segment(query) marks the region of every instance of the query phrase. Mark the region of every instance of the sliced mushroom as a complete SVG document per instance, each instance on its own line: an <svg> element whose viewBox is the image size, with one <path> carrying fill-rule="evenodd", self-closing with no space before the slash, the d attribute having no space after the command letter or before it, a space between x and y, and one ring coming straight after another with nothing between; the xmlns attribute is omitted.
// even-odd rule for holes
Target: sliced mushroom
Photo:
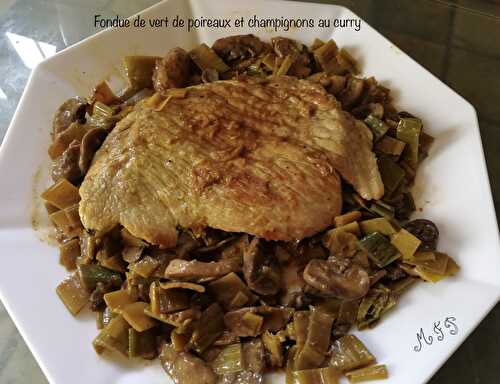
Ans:
<svg viewBox="0 0 500 384"><path fill-rule="evenodd" d="M306 284L303 278L302 272L303 268L294 260L293 260L282 267L281 280L281 286L280 301L282 305L297 308L305 307L309 302L308 298L305 292Z"/></svg>
<svg viewBox="0 0 500 384"><path fill-rule="evenodd" d="M192 251L196 250L202 246L202 242L197 239L189 232L183 231L178 237L176 246L175 250L177 258L181 259L185 259Z"/></svg>
<svg viewBox="0 0 500 384"><path fill-rule="evenodd" d="M192 62L188 54L184 49L178 47L170 50L164 58L156 61L156 63L153 74L153 85L155 90L160 93L164 93L168 88L181 88L187 85L190 75Z"/></svg>
<svg viewBox="0 0 500 384"><path fill-rule="evenodd" d="M160 282L159 284L161 288L166 290L173 289L181 289L190 290L201 293L205 292L205 287L201 285L187 282L175 282L171 281L173 282L166 282L164 283Z"/></svg>
<svg viewBox="0 0 500 384"><path fill-rule="evenodd" d="M245 366L245 370L255 373L263 373L266 367L265 358L265 352L263 344L260 339L254 339L243 343L243 354Z"/></svg>
<svg viewBox="0 0 500 384"><path fill-rule="evenodd" d="M294 58L294 61L287 74L300 77L307 77L310 73L310 56L304 45L292 39L281 37L274 37L271 41L274 51L279 58L283 58L290 56Z"/></svg>
<svg viewBox="0 0 500 384"><path fill-rule="evenodd" d="M69 181L74 184L78 182L82 176L82 173L79 167L80 148L80 144L77 140L73 140L70 144L65 150L62 155L57 158L52 164L51 175L52 179L56 182L63 178Z"/></svg>
<svg viewBox="0 0 500 384"><path fill-rule="evenodd" d="M169 344L164 344L159 357L163 368L176 384L215 384L217 381L217 377L208 364L201 359L187 352L177 352L173 346Z"/></svg>
<svg viewBox="0 0 500 384"><path fill-rule="evenodd" d="M293 314L293 309L284 307L258 306L260 307L246 307L238 310L227 312L223 318L227 328L234 334L241 337L257 336L266 331L278 331L286 325Z"/></svg>
<svg viewBox="0 0 500 384"><path fill-rule="evenodd" d="M95 153L100 147L104 141L108 133L105 129L99 128L93 128L84 135L80 146L79 167L82 174L86 173L90 165Z"/></svg>
<svg viewBox="0 0 500 384"><path fill-rule="evenodd" d="M80 97L74 97L65 101L58 109L54 117L53 124L53 136L67 129L71 123L76 121L80 122L84 121L86 111L87 103L85 99Z"/></svg>
<svg viewBox="0 0 500 384"><path fill-rule="evenodd" d="M328 232L324 235L322 240L325 247L330 251L330 255L334 256L338 258L351 258L355 255L358 248L358 240L356 236L351 233L344 231L337 231L333 230Z"/></svg>
<svg viewBox="0 0 500 384"><path fill-rule="evenodd" d="M245 250L243 257L243 273L248 286L254 291L262 295L272 295L278 292L280 284L280 274L279 267L274 258L274 252L265 252L263 243L260 239L254 238Z"/></svg>
<svg viewBox="0 0 500 384"><path fill-rule="evenodd" d="M370 281L368 273L361 267L355 264L348 267L341 271L336 264L330 260L318 260L316 259L309 262L304 271L304 280L311 286L320 292L323 296L334 297L347 300L354 300L364 296L368 292L370 285Z"/></svg>
<svg viewBox="0 0 500 384"><path fill-rule="evenodd" d="M229 244L236 239L232 236L227 238L220 241L219 242L209 246L203 247L196 249L196 253L202 254L205 253L209 253L220 249Z"/></svg>
<svg viewBox="0 0 500 384"><path fill-rule="evenodd" d="M173 259L168 265L165 271L165 277L171 279L195 282L204 282L214 280L231 272L235 272L239 270L239 265L231 261L224 260L216 262L203 262L195 260L188 261L180 259Z"/></svg>
<svg viewBox="0 0 500 384"><path fill-rule="evenodd" d="M346 109L353 107L360 99L364 90L365 82L363 79L359 79L354 77L348 77L347 84L343 91L339 94L339 99L341 102L343 108Z"/></svg>
<svg viewBox="0 0 500 384"><path fill-rule="evenodd" d="M216 40L212 47L215 52L226 61L230 61L239 59L241 60L258 56L263 51L265 44L257 37L251 34L246 35L239 35L226 37Z"/></svg>
<svg viewBox="0 0 500 384"><path fill-rule="evenodd" d="M216 69L210 68L206 68L206 69L202 71L201 80L202 78L203 83L208 83L213 82L219 80L219 74Z"/></svg>

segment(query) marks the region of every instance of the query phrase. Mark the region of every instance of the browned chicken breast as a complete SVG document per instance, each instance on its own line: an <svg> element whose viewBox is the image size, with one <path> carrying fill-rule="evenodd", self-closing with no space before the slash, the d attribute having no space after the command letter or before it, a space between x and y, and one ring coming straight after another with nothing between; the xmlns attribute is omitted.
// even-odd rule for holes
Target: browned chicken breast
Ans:
<svg viewBox="0 0 500 384"><path fill-rule="evenodd" d="M142 102L113 129L96 155L81 186L80 216L86 229L106 230L120 223L134 235L164 247L176 246L176 226L195 229L207 226L231 232L245 232L269 240L294 240L310 236L327 227L341 210L341 186L339 174L366 199L379 198L383 195L383 187L372 146L371 132L365 125L341 110L337 102L319 86L308 81L287 77L274 77L266 80L245 78L240 80L221 81L190 87L184 98L171 98L159 108L157 104Z"/></svg>

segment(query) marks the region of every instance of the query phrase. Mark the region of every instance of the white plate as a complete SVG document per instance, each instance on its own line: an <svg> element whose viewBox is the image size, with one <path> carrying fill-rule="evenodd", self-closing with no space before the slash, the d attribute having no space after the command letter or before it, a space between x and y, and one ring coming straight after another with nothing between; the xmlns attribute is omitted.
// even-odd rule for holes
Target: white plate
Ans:
<svg viewBox="0 0 500 384"><path fill-rule="evenodd" d="M129 54L163 54L173 46L192 47L199 42L211 43L221 36L242 33L254 33L267 40L278 33L310 44L315 37L326 39L333 37L339 45L349 48L360 61L365 75L373 75L393 89L399 107L422 117L427 130L437 138L430 156L421 168L417 182L418 207L425 209L422 215L436 221L441 231L440 247L454 257L463 269L458 276L435 285L421 284L404 297L399 306L375 329L360 335L382 363L388 364L391 383L422 383L430 378L496 303L500 292L500 268L498 231L481 144L476 114L471 105L363 22L360 32L347 29L298 30L273 32L247 29L205 30L188 33L182 30L123 29L105 31L59 53L35 67L1 149L0 158L1 189L0 247L3 258L0 273L0 296L51 383L168 383L158 363L143 365L99 358L92 349L91 342L96 333L94 317L87 313L73 319L53 292L66 273L58 264L57 250L39 239L45 223L37 233L32 228L33 215L38 219L44 215L37 195L48 184L46 152L53 113L64 100L74 95L87 95L95 83L111 74L115 82L120 80L117 69L123 56ZM343 7L298 3L266 2L230 1L170 0L144 11L143 18L179 15L183 17L261 17L356 18L353 13ZM420 329L433 337L432 345L424 344L420 352L414 351ZM454 335L442 325L446 317L455 317L459 332ZM433 332L434 326L443 327L444 339Z"/></svg>

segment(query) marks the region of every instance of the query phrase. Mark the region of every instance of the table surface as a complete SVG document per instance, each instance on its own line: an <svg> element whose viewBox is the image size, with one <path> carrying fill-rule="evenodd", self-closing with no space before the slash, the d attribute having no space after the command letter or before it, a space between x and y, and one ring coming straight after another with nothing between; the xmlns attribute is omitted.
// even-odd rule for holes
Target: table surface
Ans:
<svg viewBox="0 0 500 384"><path fill-rule="evenodd" d="M316 0L316 2L346 5L473 104L479 113L480 128L497 212L500 212L500 78L500 1L459 0L451 1L427 0L344 0L338 1ZM131 15L157 2L157 0L137 0L133 1L111 0L0 0L0 71L3 75L0 79L0 143L6 131L32 68L40 61L56 52L96 32L93 26L93 15L97 13L109 17L117 14L123 17ZM498 383L500 374L498 359L498 341L500 337L500 305L497 306L434 377L430 383ZM7 384L41 384L47 381L5 310L0 303L0 382Z"/></svg>

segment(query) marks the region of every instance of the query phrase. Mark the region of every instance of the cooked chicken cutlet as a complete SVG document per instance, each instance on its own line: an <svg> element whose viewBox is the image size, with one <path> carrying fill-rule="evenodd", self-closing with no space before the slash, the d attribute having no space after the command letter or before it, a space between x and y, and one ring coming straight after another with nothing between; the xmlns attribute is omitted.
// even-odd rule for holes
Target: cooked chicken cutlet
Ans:
<svg viewBox="0 0 500 384"><path fill-rule="evenodd" d="M107 230L120 223L134 235L164 247L175 246L177 227L200 229L208 226L230 232L244 232L269 240L295 240L310 236L327 227L341 210L341 183L339 174L366 199L377 199L383 195L383 187L372 146L372 134L364 124L341 110L339 104L318 85L291 77L276 77L267 79L245 79L209 83L188 88L185 98L171 98L161 109L149 102L141 103L116 126L97 153L81 186L80 216L86 229Z"/></svg>

